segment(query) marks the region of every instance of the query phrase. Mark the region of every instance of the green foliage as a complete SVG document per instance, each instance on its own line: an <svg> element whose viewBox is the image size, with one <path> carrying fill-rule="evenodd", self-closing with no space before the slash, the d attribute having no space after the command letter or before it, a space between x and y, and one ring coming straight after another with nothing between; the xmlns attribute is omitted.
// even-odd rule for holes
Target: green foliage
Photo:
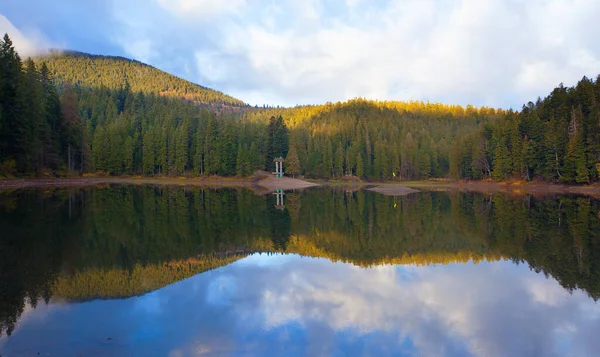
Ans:
<svg viewBox="0 0 600 357"><path fill-rule="evenodd" d="M45 62L38 66L29 58L23 65L19 56L15 51L9 36L5 35L0 45L0 162L15 162L14 168L4 168L0 175L14 171L18 174L36 173L48 169L57 171L62 164L68 164L68 169L81 171L84 163L83 156L85 152L81 147L83 131L77 112L76 99L70 94L68 85L63 95L62 104Z"/></svg>
<svg viewBox="0 0 600 357"><path fill-rule="evenodd" d="M594 168L600 159L600 112L597 104L600 99L600 76L595 82L585 77L574 88L567 88L561 85L553 90L551 94L543 100L539 99L535 104L530 102L518 113L508 112L502 120L491 123L492 136L491 145L484 148L485 156L493 158L492 172L495 179L505 179L515 175L530 180L536 177L567 183L588 183L598 180L599 174ZM479 178L478 170L460 172L458 177ZM479 132L480 140L487 141L487 133ZM466 139L455 145L461 147L469 146ZM477 169L480 165L475 160L472 168ZM477 152L483 159L480 148Z"/></svg>
<svg viewBox="0 0 600 357"><path fill-rule="evenodd" d="M443 177L474 179L543 178L555 181L585 183L598 181L600 175L594 167L600 160L600 79L593 81L584 77L574 88L558 87L545 99L525 105L520 112L416 102L385 102L356 99L341 103L285 108L251 108L232 98L185 81L138 62L116 57L93 56L79 53L53 53L37 66L32 60L23 64L6 36L1 44L0 107L0 162L13 159L20 174L65 167L71 172L101 171L113 174L176 175L250 175L256 169L272 170L274 157L287 157L291 142L298 156L299 170L294 161L290 172L316 178L336 178L348 174L375 180L407 180ZM236 108L237 115L224 115L225 107ZM60 97L50 78L51 72L61 93Z"/></svg>
<svg viewBox="0 0 600 357"><path fill-rule="evenodd" d="M265 169L270 170L273 166L273 160L280 157L285 158L287 155L289 148L289 143L288 130L282 116L271 117L267 128L267 146L266 165Z"/></svg>
<svg viewBox="0 0 600 357"><path fill-rule="evenodd" d="M316 177L338 177L346 173L369 179L391 179L395 177L402 179L417 179L448 176L451 149L458 136L479 131L485 123L495 122L503 116L503 112L488 108L475 108L416 102L382 102L356 99L341 103L283 108L252 109L245 112L242 116L245 122L268 124L271 118L282 116L289 130L290 142L294 143L300 159L302 172L307 176ZM357 168L358 156L363 163Z"/></svg>
<svg viewBox="0 0 600 357"><path fill-rule="evenodd" d="M103 88L119 90L128 86L131 91L165 96L182 99L209 106L215 109L222 109L226 107L241 107L246 106L242 101L222 93L187 81L159 70L153 67L140 62L121 57L93 55L71 51L58 52L58 51L37 60L46 62L50 70L56 77L57 83L61 86L66 83L91 88ZM119 102L123 105L124 101Z"/></svg>
<svg viewBox="0 0 600 357"><path fill-rule="evenodd" d="M289 151L285 160L285 172L293 177L300 174L301 172L300 162L297 151L296 150L294 146L291 146Z"/></svg>

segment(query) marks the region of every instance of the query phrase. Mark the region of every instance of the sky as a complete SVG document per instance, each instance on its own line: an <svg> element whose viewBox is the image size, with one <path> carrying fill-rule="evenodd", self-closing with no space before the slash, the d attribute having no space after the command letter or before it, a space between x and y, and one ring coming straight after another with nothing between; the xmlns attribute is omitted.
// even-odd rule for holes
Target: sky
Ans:
<svg viewBox="0 0 600 357"><path fill-rule="evenodd" d="M223 91L250 104L293 105L341 101L358 97L371 99L407 101L412 100L519 109L525 103L547 95L561 82L568 86L575 85L584 75L595 79L600 72L600 42L596 37L600 30L600 0L256 0L5 0L0 2L0 33L8 32L13 38L18 50L27 55L50 47L134 58L199 84Z"/></svg>
<svg viewBox="0 0 600 357"><path fill-rule="evenodd" d="M0 352L4 355L24 355L39 352L43 355L103 355L120 356L143 355L186 356L224 355L231 356L464 356L596 356L600 346L596 333L600 327L600 306L580 290L569 293L552 278L533 271L525 264L516 265L509 261L429 266L382 266L365 269L351 265L298 256L254 255L222 268L197 275L143 296L121 300L100 300L69 305L56 299L48 305L41 303L34 309L27 307L10 339L0 336Z"/></svg>

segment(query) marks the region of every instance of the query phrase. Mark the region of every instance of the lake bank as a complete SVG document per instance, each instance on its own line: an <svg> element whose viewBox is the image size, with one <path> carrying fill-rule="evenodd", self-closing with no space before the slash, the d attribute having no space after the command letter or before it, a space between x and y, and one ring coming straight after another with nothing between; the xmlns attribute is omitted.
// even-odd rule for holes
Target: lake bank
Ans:
<svg viewBox="0 0 600 357"><path fill-rule="evenodd" d="M538 182L533 182L457 181L438 181L431 180L395 182L375 182L357 181L347 182L341 181L309 180L297 179L288 177L276 178L265 172L260 172L250 177L221 177L217 176L189 178L181 177L143 177L139 176L123 177L100 176L68 178L32 178L0 180L0 190L27 188L54 187L74 187L110 184L135 185L199 186L213 188L232 188L245 187L261 193L266 193L278 190L287 190L302 189L317 186L339 186L351 191L365 189L386 195L396 196L405 195L423 190L454 190L462 192L495 193L503 193L516 195L527 194L539 195L570 194L600 197L600 185L567 185Z"/></svg>
<svg viewBox="0 0 600 357"><path fill-rule="evenodd" d="M90 186L110 184L133 185L143 185L147 184L154 185L181 186L198 186L214 188L234 188L243 187L253 189L261 193L265 193L277 190L286 190L301 189L309 187L318 186L319 184L287 177L279 178L275 178L270 175L259 174L246 178L227 178L215 176L215 177L198 178L160 177L142 177L138 176L128 177L88 177L66 178L39 178L17 179L0 180L0 190L7 189L35 188L52 187L73 187Z"/></svg>
<svg viewBox="0 0 600 357"><path fill-rule="evenodd" d="M523 182L519 181L515 182L477 181L471 181L467 182L461 181L408 181L401 184L407 187L418 189L441 190L456 190L462 192L493 193L497 193L514 194L518 195L525 194L539 195L539 196L556 194L573 195L584 195L596 197L600 197L600 185L569 185L539 182Z"/></svg>

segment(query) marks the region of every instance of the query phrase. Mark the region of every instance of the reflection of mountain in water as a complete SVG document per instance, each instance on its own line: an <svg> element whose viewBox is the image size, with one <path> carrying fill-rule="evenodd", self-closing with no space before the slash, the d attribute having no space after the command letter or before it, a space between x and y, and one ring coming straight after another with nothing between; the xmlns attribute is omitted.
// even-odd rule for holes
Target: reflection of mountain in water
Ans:
<svg viewBox="0 0 600 357"><path fill-rule="evenodd" d="M145 293L207 270L229 264L253 252L286 252L347 262L361 266L388 264L443 264L459 262L505 259L528 263L531 268L553 276L568 290L583 289L596 300L600 295L600 235L599 202L584 198L561 197L556 199L511 198L503 195L488 196L428 192L401 198L387 197L371 193L321 189L286 194L286 210L277 209L274 195L258 196L247 190L215 190L146 187L59 189L47 191L24 191L0 194L0 305L5 306L0 313L0 331L10 332L29 300L34 306L40 298L48 301L51 297L79 301L100 298L125 298Z"/></svg>

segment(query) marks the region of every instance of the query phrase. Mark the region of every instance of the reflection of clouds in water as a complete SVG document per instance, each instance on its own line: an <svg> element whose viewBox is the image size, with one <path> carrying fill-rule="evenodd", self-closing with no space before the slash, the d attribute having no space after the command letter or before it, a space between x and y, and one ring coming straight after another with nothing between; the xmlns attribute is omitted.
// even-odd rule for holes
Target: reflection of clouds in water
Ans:
<svg viewBox="0 0 600 357"><path fill-rule="evenodd" d="M226 306L230 305L233 299L237 293L236 281L232 277L225 275L221 275L209 283L208 289L206 297L206 301L209 305Z"/></svg>
<svg viewBox="0 0 600 357"><path fill-rule="evenodd" d="M509 356L524 355L563 355L565 346L573 348L574 355L587 355L596 349L594 339L582 340L576 345L571 342L581 334L574 328L587 320L593 330L600 327L599 318L590 319L581 310L598 308L584 293L577 291L572 296L553 280L507 262L473 265L454 265L438 267L382 267L365 270L340 264L332 265L320 262L305 265L300 261L292 262L289 270L273 272L266 271L254 276L261 282L251 281L255 285L264 285L266 281L273 280L279 283L269 287L258 304L264 316L264 328L274 329L292 322L307 327L317 321L326 322L331 329L358 336L392 330L400 340L407 336L421 353L428 355L450 354L462 350L462 343L472 354ZM249 284L248 279L240 284Z"/></svg>
<svg viewBox="0 0 600 357"><path fill-rule="evenodd" d="M11 339L0 345L0 352L14 351L11 346L23 345L28 341L43 347L51 345L53 354L90 351L88 345L102 336L114 336L119 346L106 342L99 347L106 354L127 355L131 352L178 356L201 355L314 356L394 355L456 356L471 355L494 356L552 356L556 355L595 356L600 349L596 333L600 327L600 308L582 292L567 293L556 281L509 262L422 267L379 267L364 269L344 264L334 264L322 259L274 256L276 263L270 263L267 256L253 256L224 268L199 275L138 298L115 301L101 301L70 305L68 309L41 307L29 313ZM65 341L65 336L76 336L80 344L66 348L53 341ZM90 324L94 316L103 318L102 323ZM36 314L45 315L44 319L30 318Z"/></svg>

